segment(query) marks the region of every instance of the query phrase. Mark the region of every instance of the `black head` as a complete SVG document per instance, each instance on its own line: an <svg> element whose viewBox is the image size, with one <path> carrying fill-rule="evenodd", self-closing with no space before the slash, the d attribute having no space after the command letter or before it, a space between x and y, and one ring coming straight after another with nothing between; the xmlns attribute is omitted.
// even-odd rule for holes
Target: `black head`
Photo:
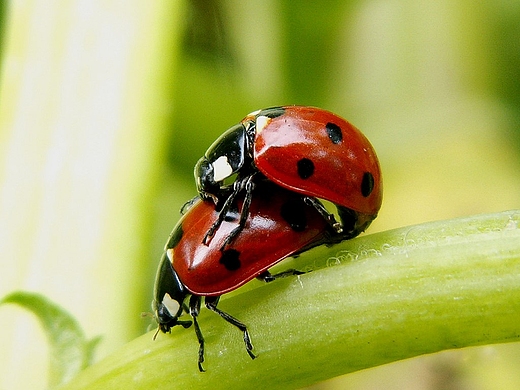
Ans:
<svg viewBox="0 0 520 390"><path fill-rule="evenodd" d="M240 171L245 164L245 160L250 153L248 146L246 131L246 127L241 123L230 128L224 133L212 144L203 157L199 160L195 166L194 173L198 191L202 199L213 199L216 203L221 186L224 181Z"/></svg>
<svg viewBox="0 0 520 390"><path fill-rule="evenodd" d="M201 198L204 200L212 199L215 203L219 200L218 199L215 194L218 194L220 187L219 183L215 181L214 177L214 167L210 160L205 156L199 159L199 160L195 166L194 173L195 176L197 189Z"/></svg>
<svg viewBox="0 0 520 390"><path fill-rule="evenodd" d="M170 331L171 328L177 325L181 325L184 327L191 325L191 321L179 321L178 318L183 312L183 303L188 294L186 289L173 268L171 260L167 254L173 252L168 249L164 254L161 260L156 277L154 292L154 299L152 306L155 318L161 331L165 333Z"/></svg>

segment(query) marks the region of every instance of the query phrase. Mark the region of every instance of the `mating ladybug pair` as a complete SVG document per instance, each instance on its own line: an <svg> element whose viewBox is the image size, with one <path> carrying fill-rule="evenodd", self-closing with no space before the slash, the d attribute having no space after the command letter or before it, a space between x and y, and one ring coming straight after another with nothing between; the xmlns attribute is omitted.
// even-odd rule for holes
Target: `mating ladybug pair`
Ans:
<svg viewBox="0 0 520 390"><path fill-rule="evenodd" d="M270 108L253 112L218 138L196 165L195 176L200 198L189 207L170 235L156 277L153 307L161 332L168 332L174 326L190 327L192 321L178 319L185 312L191 315L199 343L198 368L203 372L204 340L197 320L203 296L206 307L242 331L247 352L253 359L252 345L246 325L216 307L220 296L239 287L255 277L265 281L302 272L290 270L278 275L271 275L268 269L283 259L322 244L331 244L355 237L366 229L378 213L382 199L381 173L377 157L370 143L360 131L343 119L330 112L317 108L298 106ZM340 222L324 206L319 199L331 202L336 206Z"/></svg>

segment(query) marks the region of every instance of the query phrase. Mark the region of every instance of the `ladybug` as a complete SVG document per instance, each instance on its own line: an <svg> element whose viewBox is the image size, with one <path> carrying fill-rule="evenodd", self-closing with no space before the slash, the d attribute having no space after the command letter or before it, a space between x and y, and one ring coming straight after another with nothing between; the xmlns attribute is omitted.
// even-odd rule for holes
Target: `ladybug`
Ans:
<svg viewBox="0 0 520 390"><path fill-rule="evenodd" d="M203 242L207 244L223 220L225 212L237 194L242 191L246 193L239 226L229 236L223 247L232 240L245 225L254 186L259 181L267 179L285 188L303 195L304 201L313 206L336 231L336 241L352 238L363 232L377 215L382 201L382 181L378 158L368 139L355 127L344 119L326 110L304 106L285 106L268 108L250 113L238 124L230 128L215 141L196 165L194 171L198 191L201 198L211 199L216 203L226 201L223 207L224 213L206 233ZM326 200L335 204L341 223L328 211L318 199Z"/></svg>
<svg viewBox="0 0 520 390"><path fill-rule="evenodd" d="M200 244L205 232L218 219L221 212L212 202L196 200L181 218L168 239L157 273L152 306L159 330L165 333L178 324L187 329L193 323L199 344L198 369L204 371L202 364L204 360L204 339L197 320L203 298L206 307L242 331L247 353L254 360L253 346L246 325L231 315L217 308L220 296L237 288L254 278L269 282L279 277L304 273L293 269L274 276L268 269L288 256L294 256L317 245L328 243L333 232L330 226L313 207L304 202L302 196L267 182L255 186L253 200L250 206L246 227L225 250L221 250L222 243L237 225L240 218L238 208L243 206L244 196L237 197L226 214L221 225L208 246ZM192 317L192 321L179 319L184 311Z"/></svg>

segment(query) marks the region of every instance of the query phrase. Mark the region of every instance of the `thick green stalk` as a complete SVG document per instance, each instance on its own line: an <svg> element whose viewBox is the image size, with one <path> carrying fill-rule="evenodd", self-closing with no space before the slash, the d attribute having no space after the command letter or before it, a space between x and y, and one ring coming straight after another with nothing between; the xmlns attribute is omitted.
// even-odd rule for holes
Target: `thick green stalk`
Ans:
<svg viewBox="0 0 520 390"><path fill-rule="evenodd" d="M260 389L297 388L350 372L424 354L455 348L520 340L520 210L424 224L365 236L328 248L318 248L303 255L289 265L302 269L309 266L314 272L264 285L259 282L224 300L219 307L238 317L248 325L258 358L253 361L246 355L239 331L205 309L199 319L206 341L205 373L198 373L196 361L198 344L193 329L174 329L171 335L160 334L153 342L153 332L132 341L114 354L84 371L68 385L66 389L158 388L221 389L256 388Z"/></svg>

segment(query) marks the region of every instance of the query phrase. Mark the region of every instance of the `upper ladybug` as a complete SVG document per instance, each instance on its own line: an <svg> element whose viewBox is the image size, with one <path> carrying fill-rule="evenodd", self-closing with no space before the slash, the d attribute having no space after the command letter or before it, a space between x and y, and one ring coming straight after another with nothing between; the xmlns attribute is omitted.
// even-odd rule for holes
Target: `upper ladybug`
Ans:
<svg viewBox="0 0 520 390"><path fill-rule="evenodd" d="M314 206L336 231L338 241L354 237L366 229L379 211L382 200L382 181L380 167L375 151L366 137L356 128L344 119L326 110L303 106L286 106L258 110L248 115L238 124L230 128L215 141L196 165L194 170L198 192L203 199L211 199L216 203L224 204L222 216L207 233L204 242L208 241L222 222L223 216L237 194L242 190L246 191L240 226L231 234L225 245L231 241L245 225L255 181L267 178L276 184L303 195L306 202ZM321 203L318 199L330 201L336 205L341 224L336 221L334 216Z"/></svg>

